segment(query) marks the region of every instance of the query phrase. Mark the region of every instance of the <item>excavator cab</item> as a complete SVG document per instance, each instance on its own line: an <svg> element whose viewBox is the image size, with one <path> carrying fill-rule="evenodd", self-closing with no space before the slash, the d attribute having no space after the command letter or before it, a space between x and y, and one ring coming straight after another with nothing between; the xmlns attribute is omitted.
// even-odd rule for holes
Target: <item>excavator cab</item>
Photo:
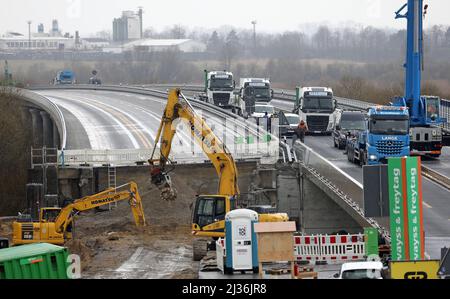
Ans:
<svg viewBox="0 0 450 299"><path fill-rule="evenodd" d="M192 218L192 226L193 234L199 236L221 237L224 233L224 227L225 215L230 211L236 209L236 201L234 197L211 195L202 195L197 197Z"/></svg>
<svg viewBox="0 0 450 299"><path fill-rule="evenodd" d="M55 222L56 220L56 219L61 211L61 208L43 208L41 209L40 218L40 222Z"/></svg>

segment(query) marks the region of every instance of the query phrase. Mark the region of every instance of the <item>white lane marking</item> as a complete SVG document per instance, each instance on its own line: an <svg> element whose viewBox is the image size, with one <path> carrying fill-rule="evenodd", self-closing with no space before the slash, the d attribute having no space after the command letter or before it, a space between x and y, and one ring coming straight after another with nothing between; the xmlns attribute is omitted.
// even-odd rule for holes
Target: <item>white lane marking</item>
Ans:
<svg viewBox="0 0 450 299"><path fill-rule="evenodd" d="M133 135L128 128L126 128L124 124L123 124L116 118L111 114L96 106L92 104L90 104L83 100L73 98L72 101L75 101L88 106L104 114L118 125L129 138L135 149L139 149L140 148L139 144ZM95 149L106 149L104 148L92 148ZM86 99L84 99L90 101L92 100Z"/></svg>
<svg viewBox="0 0 450 299"><path fill-rule="evenodd" d="M90 144L91 149L98 149L104 146L110 146L108 140L104 138L104 136L100 134L100 132L96 130L90 130L89 127L95 128L97 124L94 117L89 117L87 112L81 110L79 105L72 104L65 100L61 100L50 96L47 97L52 100L57 105L62 107L71 112L78 120L81 124L85 130Z"/></svg>
<svg viewBox="0 0 450 299"><path fill-rule="evenodd" d="M145 125L136 118L130 114L118 108L111 105L105 103L101 101L96 100L79 96L79 98L82 98L88 101L90 101L96 103L100 105L103 105L116 111L126 116L131 120L135 122L137 125L141 127L141 131L145 132L154 140L156 136L155 135L155 134L150 131Z"/></svg>
<svg viewBox="0 0 450 299"><path fill-rule="evenodd" d="M423 205L426 207L431 209L433 207L427 203L424 201L423 200Z"/></svg>

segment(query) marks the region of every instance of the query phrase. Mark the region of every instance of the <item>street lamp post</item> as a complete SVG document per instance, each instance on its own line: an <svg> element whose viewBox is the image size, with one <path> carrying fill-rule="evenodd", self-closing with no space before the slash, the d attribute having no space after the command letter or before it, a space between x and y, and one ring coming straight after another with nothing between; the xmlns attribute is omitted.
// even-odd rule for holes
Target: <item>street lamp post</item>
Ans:
<svg viewBox="0 0 450 299"><path fill-rule="evenodd" d="M251 22L253 26L253 36L254 50L256 53L256 27L257 21L255 20Z"/></svg>
<svg viewBox="0 0 450 299"><path fill-rule="evenodd" d="M31 27L32 21L28 21L27 23L28 23L28 47L31 51L32 44L31 46Z"/></svg>

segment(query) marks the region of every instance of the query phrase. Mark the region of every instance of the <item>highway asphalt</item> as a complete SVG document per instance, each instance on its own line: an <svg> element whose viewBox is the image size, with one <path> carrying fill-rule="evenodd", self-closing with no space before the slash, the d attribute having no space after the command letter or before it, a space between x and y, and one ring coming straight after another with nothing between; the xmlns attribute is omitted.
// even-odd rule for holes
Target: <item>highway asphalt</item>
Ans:
<svg viewBox="0 0 450 299"><path fill-rule="evenodd" d="M159 127L166 100L157 97L119 92L84 90L43 90L38 92L58 105L64 116L67 128L67 141L66 150L89 149L97 150L114 149L149 149L153 147L155 136ZM178 130L173 142L173 147L172 151L176 157L192 156L193 150L196 157L203 157L202 151L198 146L194 146L187 126L183 125ZM225 123L223 118L207 111L196 110L206 121L213 131L229 144L234 142L235 138L245 134L242 130L234 128L227 124L226 130L219 130Z"/></svg>

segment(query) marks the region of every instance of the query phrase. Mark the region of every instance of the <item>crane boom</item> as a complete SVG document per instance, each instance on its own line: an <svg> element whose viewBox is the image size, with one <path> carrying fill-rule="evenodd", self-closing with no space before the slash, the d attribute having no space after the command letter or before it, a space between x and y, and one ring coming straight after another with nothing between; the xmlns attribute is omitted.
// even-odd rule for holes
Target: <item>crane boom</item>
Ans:
<svg viewBox="0 0 450 299"><path fill-rule="evenodd" d="M218 195L234 196L239 194L239 190L237 182L238 171L234 159L224 144L213 132L203 119L198 115L179 89L169 91L167 103L156 138L160 144L160 150L159 167L163 172L168 161L172 146L172 142L176 132L177 120L186 122L194 139L212 163L219 177ZM149 162L154 165L155 160L152 160L157 146L153 148L152 158Z"/></svg>
<svg viewBox="0 0 450 299"><path fill-rule="evenodd" d="M421 103L421 83L423 67L423 17L423 0L409 0L400 10L396 12L396 18L407 18L407 43L405 69L405 87L404 98L410 105L411 117L413 122L421 119L420 111L422 110ZM407 12L403 14L400 13L407 7Z"/></svg>
<svg viewBox="0 0 450 299"><path fill-rule="evenodd" d="M423 27L424 19L428 9L428 5L424 5L424 0L407 0L407 3L402 6L395 14L397 19L407 19L407 28L406 61L404 65L405 71L405 87L404 96L394 98L393 105L408 108L410 119L410 155L427 155L436 158L442 154L443 138L441 124L446 122L446 119L440 117L441 101L440 97L421 94L421 86L422 74L424 67L424 38Z"/></svg>

